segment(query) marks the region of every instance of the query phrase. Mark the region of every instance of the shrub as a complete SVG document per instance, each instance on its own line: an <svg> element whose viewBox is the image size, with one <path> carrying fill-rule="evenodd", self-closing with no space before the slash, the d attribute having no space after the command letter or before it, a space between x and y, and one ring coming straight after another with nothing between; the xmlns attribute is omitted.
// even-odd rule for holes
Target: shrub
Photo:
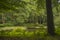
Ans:
<svg viewBox="0 0 60 40"><path fill-rule="evenodd" d="M14 26L14 24L10 23L5 23L4 26Z"/></svg>
<svg viewBox="0 0 60 40"><path fill-rule="evenodd" d="M5 27L5 25L4 24L0 24L0 27Z"/></svg>

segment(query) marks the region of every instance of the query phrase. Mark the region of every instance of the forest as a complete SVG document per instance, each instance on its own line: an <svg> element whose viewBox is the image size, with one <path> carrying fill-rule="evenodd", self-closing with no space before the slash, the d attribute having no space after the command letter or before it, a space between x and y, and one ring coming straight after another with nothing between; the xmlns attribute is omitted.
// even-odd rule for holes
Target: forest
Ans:
<svg viewBox="0 0 60 40"><path fill-rule="evenodd" d="M60 0L0 0L0 40L60 40Z"/></svg>

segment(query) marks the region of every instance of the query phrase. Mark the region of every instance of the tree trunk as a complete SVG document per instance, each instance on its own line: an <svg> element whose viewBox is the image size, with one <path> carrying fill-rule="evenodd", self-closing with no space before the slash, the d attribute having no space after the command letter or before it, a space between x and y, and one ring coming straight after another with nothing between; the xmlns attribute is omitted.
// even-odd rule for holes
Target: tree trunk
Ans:
<svg viewBox="0 0 60 40"><path fill-rule="evenodd" d="M53 36L54 34L55 36L55 29L54 25L53 18L52 6L52 2L51 1L53 0L46 0L46 4L47 16L47 27L48 31L47 29L49 35Z"/></svg>

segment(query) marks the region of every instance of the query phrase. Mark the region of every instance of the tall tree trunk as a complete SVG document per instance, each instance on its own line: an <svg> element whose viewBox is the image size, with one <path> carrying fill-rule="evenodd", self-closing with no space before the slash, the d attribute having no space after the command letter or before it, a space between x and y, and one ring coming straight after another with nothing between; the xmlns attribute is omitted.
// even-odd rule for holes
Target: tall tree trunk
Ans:
<svg viewBox="0 0 60 40"><path fill-rule="evenodd" d="M47 29L49 35L53 36L54 34L55 36L55 29L54 25L53 18L52 6L52 2L51 1L53 0L46 0L46 4L47 16L47 27L48 31Z"/></svg>

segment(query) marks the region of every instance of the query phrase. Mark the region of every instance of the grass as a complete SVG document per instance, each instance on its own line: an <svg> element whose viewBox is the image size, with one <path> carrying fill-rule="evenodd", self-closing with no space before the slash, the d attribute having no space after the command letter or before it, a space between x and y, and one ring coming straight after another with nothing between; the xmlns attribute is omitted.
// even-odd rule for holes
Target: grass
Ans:
<svg viewBox="0 0 60 40"><path fill-rule="evenodd" d="M20 40L60 40L60 28L56 28L56 33L57 33L57 35L53 37L53 36L47 35L47 30L43 28L40 29L32 30L33 31L27 29L26 27L23 27L23 26L19 27L18 25L17 27L3 27L3 28L1 27L0 29L1 31L0 31L0 37L3 37L2 40L5 38L7 40L9 39L9 40L12 40L13 39L14 40L16 38L16 40L19 40L20 39ZM11 38L13 38L11 39ZM10 29L9 28L10 28ZM2 30L1 29L2 29Z"/></svg>

